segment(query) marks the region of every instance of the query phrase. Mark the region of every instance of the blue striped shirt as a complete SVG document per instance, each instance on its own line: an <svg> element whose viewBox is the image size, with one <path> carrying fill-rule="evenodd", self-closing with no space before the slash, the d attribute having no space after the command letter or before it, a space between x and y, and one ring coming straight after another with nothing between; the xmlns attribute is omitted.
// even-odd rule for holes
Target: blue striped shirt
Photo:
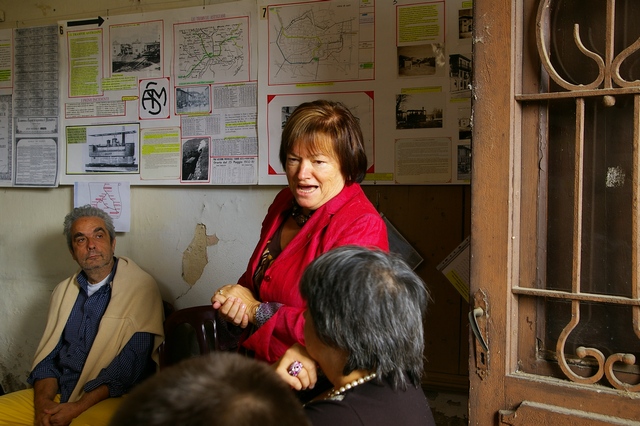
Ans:
<svg viewBox="0 0 640 426"><path fill-rule="evenodd" d="M77 281L81 288L58 344L54 350L38 364L30 374L28 381L32 385L38 380L54 377L59 381L60 402L67 402L78 381L92 345L97 334L101 319L110 301L112 280L117 264L117 258L107 284L106 284L89 297L87 291L89 283L84 272L78 274ZM102 369L96 378L87 382L84 387L84 392L89 392L103 385L107 385L110 397L117 397L124 394L143 377L151 358L153 346L153 334L144 332L136 332L122 350L106 368Z"/></svg>

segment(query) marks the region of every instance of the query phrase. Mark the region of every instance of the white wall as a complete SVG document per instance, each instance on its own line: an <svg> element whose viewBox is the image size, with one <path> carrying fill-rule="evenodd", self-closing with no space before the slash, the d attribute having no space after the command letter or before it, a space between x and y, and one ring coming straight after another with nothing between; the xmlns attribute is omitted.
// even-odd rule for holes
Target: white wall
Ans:
<svg viewBox="0 0 640 426"><path fill-rule="evenodd" d="M117 235L116 255L129 256L155 277L165 300L169 301L179 308L209 303L210 297L219 286L236 281L244 269L258 237L261 222L268 207L279 187L133 187L131 191L132 207L131 231ZM50 293L54 286L78 268L68 252L62 230L63 217L73 208L73 188L66 186L52 189L0 188L0 382L6 392L25 387L33 355L44 327ZM5 22L0 23L0 29L56 24L58 20L150 11L213 4L221 1L111 0L43 0L39 2L0 1L0 9L5 15ZM182 279L182 259L184 250L189 246L198 223L205 224L208 235L216 235L220 240L200 255L200 261L207 255L208 261L200 279L192 287Z"/></svg>
<svg viewBox="0 0 640 426"><path fill-rule="evenodd" d="M130 257L156 278L164 299L173 303L176 308L207 304L214 291L223 284L235 282L242 273L257 240L261 222L268 207L279 187L212 187L208 189L187 187L133 187L131 191L132 207L131 232L117 234L116 254ZM73 190L70 186L52 189L28 189L6 188L0 190L0 361L0 382L6 391L25 387L33 355L44 326L49 296L54 286L77 269L77 265L70 257L62 231L63 218L73 208ZM198 223L205 224L208 236L215 234L219 239L218 243L207 248L208 261L201 277L191 288L181 277L183 252L190 244Z"/></svg>

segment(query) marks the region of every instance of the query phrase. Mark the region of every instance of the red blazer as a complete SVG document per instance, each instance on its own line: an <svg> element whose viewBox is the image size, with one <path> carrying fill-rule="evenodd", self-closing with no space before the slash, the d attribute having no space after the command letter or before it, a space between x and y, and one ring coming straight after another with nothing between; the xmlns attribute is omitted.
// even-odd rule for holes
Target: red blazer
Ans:
<svg viewBox="0 0 640 426"><path fill-rule="evenodd" d="M291 345L297 342L304 345L303 329L304 325L303 313L306 307L299 291L299 281L306 266L317 257L335 247L346 245L373 246L388 251L388 239L386 225L358 184L353 184L344 188L340 193L317 210L293 239L265 272L258 297L261 302L278 302L284 305L264 324L242 343L244 347L254 352L256 358L272 362L277 361ZM262 224L260 239L250 259L247 269L238 282L255 292L252 278L268 241L286 218L285 214L291 209L293 196L289 188L285 188L277 194Z"/></svg>

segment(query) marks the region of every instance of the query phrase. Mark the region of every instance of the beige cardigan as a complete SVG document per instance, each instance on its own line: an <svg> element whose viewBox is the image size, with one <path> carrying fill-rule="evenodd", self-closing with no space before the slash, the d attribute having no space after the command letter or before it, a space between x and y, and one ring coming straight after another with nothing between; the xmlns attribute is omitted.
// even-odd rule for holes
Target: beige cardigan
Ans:
<svg viewBox="0 0 640 426"><path fill-rule="evenodd" d="M96 377L102 369L107 367L136 332L145 332L154 334L153 360L158 364L158 347L164 339L163 324L163 306L161 297L155 280L131 260L120 256L112 285L111 299L102 318L98 331L77 384L68 402L77 401L84 393L84 385ZM58 284L52 293L47 324L33 361L32 369L54 349L58 343L80 289L76 279L78 273Z"/></svg>

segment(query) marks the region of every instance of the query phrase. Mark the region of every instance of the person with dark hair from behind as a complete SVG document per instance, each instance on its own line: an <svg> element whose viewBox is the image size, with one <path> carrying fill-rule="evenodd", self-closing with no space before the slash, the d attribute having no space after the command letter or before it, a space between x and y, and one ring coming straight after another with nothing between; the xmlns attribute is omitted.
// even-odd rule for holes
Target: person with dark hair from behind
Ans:
<svg viewBox="0 0 640 426"><path fill-rule="evenodd" d="M305 411L314 426L394 425L413 426L431 426L435 424L428 402L421 388L424 343L423 322L429 295L423 282L400 257L377 250L351 246L343 246L327 252L311 263L302 276L300 289L307 306L304 334L306 346L294 345L274 366L278 374L294 389L305 389L314 385L317 379L316 363L335 387L305 405Z"/></svg>
<svg viewBox="0 0 640 426"><path fill-rule="evenodd" d="M110 426L158 426L165 425L188 426L305 426L309 425L300 403L288 386L282 381L268 364L231 352L215 352L209 355L188 359L163 370L134 389L121 405L111 420Z"/></svg>

